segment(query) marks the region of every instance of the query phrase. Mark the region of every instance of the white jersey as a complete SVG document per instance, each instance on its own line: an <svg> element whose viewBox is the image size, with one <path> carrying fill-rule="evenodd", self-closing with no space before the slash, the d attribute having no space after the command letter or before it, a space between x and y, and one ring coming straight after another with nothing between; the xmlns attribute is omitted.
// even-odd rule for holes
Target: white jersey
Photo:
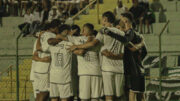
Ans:
<svg viewBox="0 0 180 101"><path fill-rule="evenodd" d="M53 38L55 38L57 36L53 33L49 32L45 32L41 37L40 42L41 40L41 47L43 51L44 52L39 53L39 57L42 58L49 56L50 56L50 53L48 52L50 45L48 43L48 39ZM35 68L35 72L38 73L48 73L49 71L49 67L50 63L40 62L36 62L37 67Z"/></svg>
<svg viewBox="0 0 180 101"><path fill-rule="evenodd" d="M106 49L109 51L115 53L113 54L117 54L124 53L124 45L122 43L115 39L105 34L98 33L96 37L96 39L100 41L100 43L104 44L103 45L101 49L101 51L105 50ZM124 73L123 64L123 60L114 60L110 59L103 55L102 58L102 71L107 72L123 73ZM125 33L116 28L110 27L112 28L107 28L110 30L123 36L125 35Z"/></svg>
<svg viewBox="0 0 180 101"><path fill-rule="evenodd" d="M50 78L50 82L53 83L63 84L70 83L71 81L71 75L72 59L72 52L70 52L70 51L66 49L73 44L71 42L63 41L61 42L55 46L51 46L49 49L49 50L51 54L51 63Z"/></svg>
<svg viewBox="0 0 180 101"><path fill-rule="evenodd" d="M88 50L87 51L83 56L78 55L77 57L78 61L78 75L101 75L101 70L99 62L99 51L100 47L98 46L93 48L92 48ZM88 37L82 36L77 37L69 36L68 35L68 39L71 43L72 42L77 45L84 44L88 39Z"/></svg>

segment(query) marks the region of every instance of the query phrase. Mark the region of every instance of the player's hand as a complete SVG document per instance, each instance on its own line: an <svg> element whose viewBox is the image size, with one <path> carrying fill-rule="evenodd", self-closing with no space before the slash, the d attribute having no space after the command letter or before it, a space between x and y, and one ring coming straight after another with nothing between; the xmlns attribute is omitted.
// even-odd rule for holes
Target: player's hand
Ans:
<svg viewBox="0 0 180 101"><path fill-rule="evenodd" d="M50 62L51 61L51 57L49 55L48 57L44 57L44 61L46 62Z"/></svg>
<svg viewBox="0 0 180 101"><path fill-rule="evenodd" d="M34 54L34 56L38 56L38 51L35 51Z"/></svg>
<svg viewBox="0 0 180 101"><path fill-rule="evenodd" d="M36 59L38 56L38 51L35 51L32 57L33 58L31 59L36 61Z"/></svg>
<svg viewBox="0 0 180 101"><path fill-rule="evenodd" d="M40 33L40 37L44 32L46 31L41 31Z"/></svg>
<svg viewBox="0 0 180 101"><path fill-rule="evenodd" d="M59 34L57 35L56 36L57 39L67 41L68 39Z"/></svg>
<svg viewBox="0 0 180 101"><path fill-rule="evenodd" d="M100 33L102 34L105 34L109 32L109 29L104 27L100 29Z"/></svg>
<svg viewBox="0 0 180 101"><path fill-rule="evenodd" d="M78 47L75 45L73 45L69 47L68 50L73 51L77 49Z"/></svg>
<svg viewBox="0 0 180 101"><path fill-rule="evenodd" d="M102 51L101 54L107 57L111 56L110 55L109 51L106 49Z"/></svg>
<svg viewBox="0 0 180 101"><path fill-rule="evenodd" d="M40 38L45 31L41 31L39 35Z"/></svg>
<svg viewBox="0 0 180 101"><path fill-rule="evenodd" d="M129 50L133 52L137 51L139 49L132 47L130 48L129 46Z"/></svg>
<svg viewBox="0 0 180 101"><path fill-rule="evenodd" d="M88 38L87 42L91 42L94 38L95 37L92 36L88 37Z"/></svg>

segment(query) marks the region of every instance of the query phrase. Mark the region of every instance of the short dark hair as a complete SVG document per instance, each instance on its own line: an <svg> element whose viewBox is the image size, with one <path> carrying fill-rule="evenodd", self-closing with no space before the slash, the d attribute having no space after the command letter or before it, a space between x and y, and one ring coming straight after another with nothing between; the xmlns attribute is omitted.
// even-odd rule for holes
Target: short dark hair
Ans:
<svg viewBox="0 0 180 101"><path fill-rule="evenodd" d="M55 28L60 26L61 25L61 21L57 19L55 19L51 21L51 28Z"/></svg>
<svg viewBox="0 0 180 101"><path fill-rule="evenodd" d="M76 30L76 32L72 35L75 36L80 36L80 32L81 30L79 26L77 25L72 25L71 28L71 30Z"/></svg>
<svg viewBox="0 0 180 101"><path fill-rule="evenodd" d="M110 11L106 11L108 12L103 13L103 17L107 17L108 21L108 22L113 23L114 23L115 19L115 15Z"/></svg>
<svg viewBox="0 0 180 101"><path fill-rule="evenodd" d="M51 25L51 23L46 23L42 25L42 29L40 30L44 31L50 29Z"/></svg>
<svg viewBox="0 0 180 101"><path fill-rule="evenodd" d="M65 30L70 30L71 28L69 25L65 24L64 24L60 26L59 29L59 34L60 34Z"/></svg>
<svg viewBox="0 0 180 101"><path fill-rule="evenodd" d="M132 13L128 12L120 14L124 17L126 17L132 24L134 21L134 17Z"/></svg>
<svg viewBox="0 0 180 101"><path fill-rule="evenodd" d="M93 34L95 37L98 33L98 31L96 30L94 30Z"/></svg>
<svg viewBox="0 0 180 101"><path fill-rule="evenodd" d="M115 26L119 25L120 21L121 20L117 20L114 22L114 26Z"/></svg>
<svg viewBox="0 0 180 101"><path fill-rule="evenodd" d="M94 30L94 25L90 23L86 23L85 25L84 23L84 27L86 27L92 31Z"/></svg>
<svg viewBox="0 0 180 101"><path fill-rule="evenodd" d="M132 24L133 29L137 28L136 27L136 23L134 19L134 15L130 12L125 12L127 13L123 13L121 14L122 16L127 18Z"/></svg>

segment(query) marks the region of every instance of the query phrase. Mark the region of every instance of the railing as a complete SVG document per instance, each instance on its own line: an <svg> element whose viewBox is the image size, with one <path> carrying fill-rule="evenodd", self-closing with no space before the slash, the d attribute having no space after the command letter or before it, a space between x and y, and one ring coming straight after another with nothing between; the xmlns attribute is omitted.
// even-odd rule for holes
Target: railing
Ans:
<svg viewBox="0 0 180 101"><path fill-rule="evenodd" d="M6 82L7 86L10 82L10 92L9 93L11 94L10 99L0 99L0 101L17 101L17 98L16 100L14 99L13 98L13 92L14 94L13 90L14 86L13 88L13 83L18 81L16 80L14 80L13 77L12 72L13 74L13 65L10 65L10 66L1 72L0 73L0 77L4 77L3 76L6 72L8 74L7 77L10 77L10 80L6 81L0 81L2 82ZM27 101L28 97L27 99L27 82L29 82L30 81L27 75L26 78L27 79L21 79L22 82L24 82L24 86L23 89L24 89L21 93L21 98L22 96L23 100L22 99L19 101ZM13 57L16 55L12 55L9 57L13 56ZM0 55L4 57L6 56ZM27 55L30 56L32 55Z"/></svg>
<svg viewBox="0 0 180 101"><path fill-rule="evenodd" d="M95 0L91 2L86 6L86 7L81 10L75 15L71 18L74 19L78 16L88 8L96 2L97 2L97 22L100 23L100 22L99 18L100 20L99 15L99 0Z"/></svg>
<svg viewBox="0 0 180 101"><path fill-rule="evenodd" d="M17 36L16 41L16 87L17 91L16 89L17 93L16 92L17 96L16 94L17 101L19 101L19 40L22 35L22 32L26 29L27 25L23 28L23 29L21 33Z"/></svg>
<svg viewBox="0 0 180 101"><path fill-rule="evenodd" d="M10 76L11 89L11 99L12 97L12 71L13 65L10 65L9 67L0 73L0 77L1 76L5 73L8 73L8 76Z"/></svg>
<svg viewBox="0 0 180 101"><path fill-rule="evenodd" d="M1 72L0 71L0 76L4 74L4 73L8 73L9 75L9 72L12 72L12 69L13 65L10 65L9 67Z"/></svg>
<svg viewBox="0 0 180 101"><path fill-rule="evenodd" d="M159 72L160 82L159 86L160 84L159 89L160 97L160 101L162 101L162 78L161 74L162 70L162 63L161 65L162 61L162 57L161 59L162 55L162 42L161 38L163 34L163 33L168 25L170 21L168 20L164 27L163 28L160 34L159 35L159 61L160 59L159 64Z"/></svg>

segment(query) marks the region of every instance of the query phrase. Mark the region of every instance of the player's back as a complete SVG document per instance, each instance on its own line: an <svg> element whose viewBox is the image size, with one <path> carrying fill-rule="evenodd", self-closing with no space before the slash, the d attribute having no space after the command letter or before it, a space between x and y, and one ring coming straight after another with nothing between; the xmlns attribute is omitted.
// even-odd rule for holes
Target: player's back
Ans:
<svg viewBox="0 0 180 101"><path fill-rule="evenodd" d="M50 54L47 50L48 50L50 45L48 43L48 39L53 38L57 37L56 36L54 33L50 32L44 32L41 36L40 40L41 44L41 47L43 52L37 52L40 54L38 54L40 58L43 58L51 55ZM45 62L36 62L37 67L35 68L35 72L38 73L48 73L49 72L49 68L50 64Z"/></svg>
<svg viewBox="0 0 180 101"><path fill-rule="evenodd" d="M71 42L63 41L59 43L55 46L51 46L50 45L49 50L51 54L51 63L50 78L50 82L63 84L71 82L71 73L72 57L72 53L68 50L66 49L71 45L73 44Z"/></svg>

